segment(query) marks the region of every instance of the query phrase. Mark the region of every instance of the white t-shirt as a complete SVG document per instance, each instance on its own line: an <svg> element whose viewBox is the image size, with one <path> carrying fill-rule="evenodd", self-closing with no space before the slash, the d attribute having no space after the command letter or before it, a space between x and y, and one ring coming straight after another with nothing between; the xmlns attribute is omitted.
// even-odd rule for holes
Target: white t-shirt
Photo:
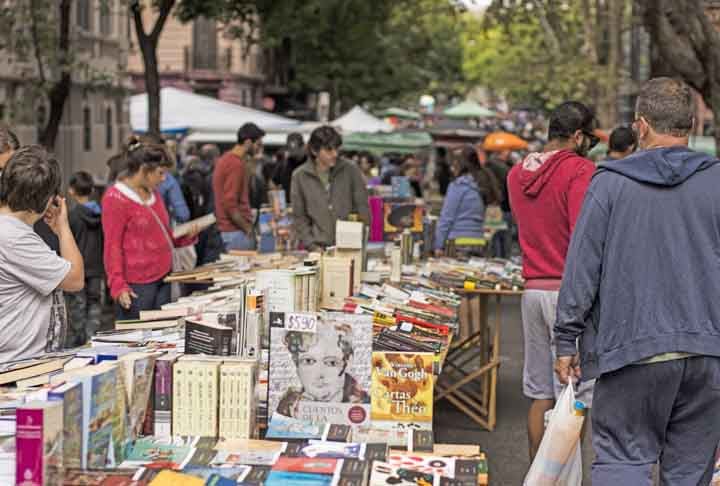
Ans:
<svg viewBox="0 0 720 486"><path fill-rule="evenodd" d="M71 268L71 264L51 250L29 225L12 216L0 215L0 364L42 354L45 350L52 306L52 293L67 275Z"/></svg>

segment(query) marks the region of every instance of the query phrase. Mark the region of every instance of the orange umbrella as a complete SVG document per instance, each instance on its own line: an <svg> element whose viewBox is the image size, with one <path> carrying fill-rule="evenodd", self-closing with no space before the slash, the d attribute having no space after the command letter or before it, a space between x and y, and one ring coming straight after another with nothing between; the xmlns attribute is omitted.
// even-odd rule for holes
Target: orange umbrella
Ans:
<svg viewBox="0 0 720 486"><path fill-rule="evenodd" d="M490 151L495 151L497 152L507 150L526 150L528 147L528 142L513 134L505 132L495 132L490 134L484 139L483 146L483 150Z"/></svg>

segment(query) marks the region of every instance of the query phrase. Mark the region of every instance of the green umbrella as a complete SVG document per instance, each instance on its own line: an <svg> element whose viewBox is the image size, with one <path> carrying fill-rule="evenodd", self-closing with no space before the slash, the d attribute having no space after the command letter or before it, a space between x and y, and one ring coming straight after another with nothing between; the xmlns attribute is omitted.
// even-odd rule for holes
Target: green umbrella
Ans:
<svg viewBox="0 0 720 486"><path fill-rule="evenodd" d="M419 113L404 109L395 107L391 107L378 113L378 116L385 117L395 117L403 119L418 120L422 118Z"/></svg>
<svg viewBox="0 0 720 486"><path fill-rule="evenodd" d="M467 100L447 109L443 113L445 117L452 118L456 118L460 119L469 118L484 118L497 116L495 112L478 104L473 101Z"/></svg>

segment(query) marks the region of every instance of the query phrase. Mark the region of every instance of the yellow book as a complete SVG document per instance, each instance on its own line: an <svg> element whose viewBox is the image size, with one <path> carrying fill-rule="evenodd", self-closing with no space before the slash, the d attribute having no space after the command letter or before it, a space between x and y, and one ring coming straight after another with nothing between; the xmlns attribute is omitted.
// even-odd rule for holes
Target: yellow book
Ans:
<svg viewBox="0 0 720 486"><path fill-rule="evenodd" d="M150 482L150 486L204 486L206 481L201 478L168 470L163 470Z"/></svg>
<svg viewBox="0 0 720 486"><path fill-rule="evenodd" d="M372 352L371 411L371 418L373 422L385 422L392 427L401 424L413 423L431 429L432 425L433 403L433 369L434 353L413 353L379 352Z"/></svg>

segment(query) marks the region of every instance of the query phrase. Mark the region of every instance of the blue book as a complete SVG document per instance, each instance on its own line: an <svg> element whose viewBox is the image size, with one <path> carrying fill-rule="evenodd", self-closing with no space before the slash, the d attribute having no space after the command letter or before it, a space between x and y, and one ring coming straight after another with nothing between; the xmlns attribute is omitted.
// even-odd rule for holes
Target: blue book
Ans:
<svg viewBox="0 0 720 486"><path fill-rule="evenodd" d="M55 388L48 392L48 401L58 401L63 403L63 421L64 425L63 436L63 459L65 468L79 469L82 467L83 449L83 429L79 426L83 420L83 388L81 384L77 382L70 382Z"/></svg>

